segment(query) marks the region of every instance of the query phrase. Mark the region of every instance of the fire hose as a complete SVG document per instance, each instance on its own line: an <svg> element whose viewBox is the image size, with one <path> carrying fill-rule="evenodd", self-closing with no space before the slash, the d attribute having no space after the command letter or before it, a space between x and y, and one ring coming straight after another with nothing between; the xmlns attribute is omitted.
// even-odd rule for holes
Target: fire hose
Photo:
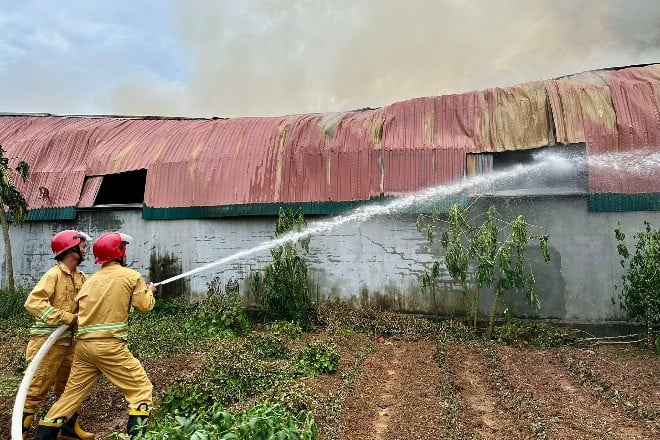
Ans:
<svg viewBox="0 0 660 440"><path fill-rule="evenodd" d="M69 327L68 325L61 325L52 333L42 345L26 370L23 379L19 388L13 410L11 436L11 440L22 440L22 415L28 389L39 365L47 353L55 342Z"/></svg>

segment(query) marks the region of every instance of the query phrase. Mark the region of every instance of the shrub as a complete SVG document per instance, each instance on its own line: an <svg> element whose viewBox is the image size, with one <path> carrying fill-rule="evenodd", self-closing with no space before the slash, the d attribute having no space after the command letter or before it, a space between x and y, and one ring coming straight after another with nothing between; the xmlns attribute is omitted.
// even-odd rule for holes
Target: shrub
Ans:
<svg viewBox="0 0 660 440"><path fill-rule="evenodd" d="M425 229L429 243L433 244L439 231L442 230L440 243L444 252L443 264L452 278L461 286L466 313L466 317L470 318L475 329L478 321L480 292L484 288L491 288L495 294L491 308L487 336L491 336L500 301L507 292L516 292L523 295L528 303L536 309L540 309L540 302L535 292L535 280L532 267L526 255L531 239L537 239L546 264L550 259L547 234L529 235L528 230L530 226L520 214L511 223L502 219L493 206L485 214L485 220L480 226L468 218L468 210L457 203L450 207L447 220L436 209L429 215L420 214L417 221L417 228L421 231ZM422 277L422 288L429 288L435 302L435 280L440 277L441 260L436 258L430 270L425 272ZM470 282L468 275L472 269L475 278Z"/></svg>
<svg viewBox="0 0 660 440"><path fill-rule="evenodd" d="M228 329L234 331L239 334L245 332L250 326L249 320L242 305L242 299L239 292L238 283L230 279L223 290L219 278L215 277L211 282L207 283L207 297L199 302L196 315L200 325L204 327L209 333L216 333L219 331Z"/></svg>
<svg viewBox="0 0 660 440"><path fill-rule="evenodd" d="M218 345L215 350L206 360L200 369L202 376L198 381L203 384L204 391L210 395L215 403L229 404L244 401L261 393L265 390L274 386L279 382L290 379L292 375L288 370L287 365L279 361L264 359L254 352L248 349L245 343L233 341L232 343L226 343Z"/></svg>
<svg viewBox="0 0 660 440"><path fill-rule="evenodd" d="M28 315L24 308L24 304L27 298L29 292L24 288L20 286L16 286L14 289L4 289L0 290L0 319L7 319L19 315Z"/></svg>
<svg viewBox="0 0 660 440"><path fill-rule="evenodd" d="M276 386L266 391L263 396L267 400L282 405L288 411L293 414L298 414L303 411L309 411L313 409L315 402L314 396L310 389L305 384L298 381L290 380L278 383Z"/></svg>
<svg viewBox="0 0 660 440"><path fill-rule="evenodd" d="M276 319L304 322L311 303L309 296L307 263L299 254L303 250L307 253L310 239L308 235L294 242L286 242L282 245L274 248L270 251L273 261L265 266L263 276L258 273L254 274L252 285L254 292L260 292L260 302L269 309ZM295 230L301 231L306 225L301 209L296 212L289 208L285 209L280 208L275 230L275 238L281 237Z"/></svg>
<svg viewBox="0 0 660 440"><path fill-rule="evenodd" d="M646 326L647 334L647 348L652 351L656 345L660 345L660 340L654 340L655 331L660 325L660 228L653 230L648 222L644 221L645 228L635 234L636 244L635 253L631 255L625 243L625 236L619 223L615 231L615 236L618 242L617 249L619 254L622 258L620 264L627 271L622 275L623 287L619 295L621 309L626 311L629 318Z"/></svg>
<svg viewBox="0 0 660 440"><path fill-rule="evenodd" d="M288 321L275 321L272 326L272 330L273 334L290 340L294 339L298 339L302 334L302 328L295 323Z"/></svg>
<svg viewBox="0 0 660 440"><path fill-rule="evenodd" d="M281 359L286 358L289 353L289 349L280 338L272 335L259 333L248 335L245 341L246 347L253 351L262 357L266 358Z"/></svg>
<svg viewBox="0 0 660 440"><path fill-rule="evenodd" d="M335 345L320 341L315 341L302 348L297 354L293 362L294 368L297 374L313 377L323 374L331 373L337 370L339 367L340 358Z"/></svg>

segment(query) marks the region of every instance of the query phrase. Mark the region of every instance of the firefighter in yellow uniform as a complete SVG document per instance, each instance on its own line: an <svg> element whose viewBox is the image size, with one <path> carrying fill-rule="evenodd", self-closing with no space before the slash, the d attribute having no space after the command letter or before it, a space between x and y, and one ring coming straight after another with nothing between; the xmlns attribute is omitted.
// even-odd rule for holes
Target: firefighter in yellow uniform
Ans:
<svg viewBox="0 0 660 440"><path fill-rule="evenodd" d="M70 325L72 329L66 331L47 353L37 369L28 389L24 406L22 422L23 438L27 435L36 411L43 402L46 394L52 387L56 395L62 394L71 369L74 351L72 332L77 320L77 305L74 297L80 290L88 276L77 268L87 256L87 242L91 241L89 236L77 230L65 230L54 235L51 241L51 247L57 264L46 272L28 296L24 306L28 312L36 318L35 324L30 329L30 336L26 352L27 363L31 362L49 335L62 325ZM78 416L77 409L63 427L61 435L65 438L89 440L94 439L94 434L86 432L79 427L77 420Z"/></svg>
<svg viewBox="0 0 660 440"><path fill-rule="evenodd" d="M128 404L129 412L127 431L131 438L143 433L152 405L152 386L142 365L131 353L127 346L128 316L131 306L143 313L150 311L155 304L153 283L146 285L141 275L136 271L126 267L126 246L131 240L130 236L115 231L103 235L94 243L93 250L96 264L102 264L102 268L88 279L76 297L79 308L77 339L73 364L70 377L60 398L40 421L37 436L37 440L55 440L60 430L74 414L99 378L103 375L122 391Z"/></svg>

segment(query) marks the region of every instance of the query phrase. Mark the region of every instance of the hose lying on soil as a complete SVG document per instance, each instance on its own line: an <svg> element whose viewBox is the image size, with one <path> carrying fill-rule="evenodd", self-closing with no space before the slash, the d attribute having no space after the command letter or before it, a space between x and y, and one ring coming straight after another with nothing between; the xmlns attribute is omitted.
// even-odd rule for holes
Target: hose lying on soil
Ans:
<svg viewBox="0 0 660 440"><path fill-rule="evenodd" d="M22 440L22 415L28 389L39 365L56 340L70 327L66 325L61 325L50 335L40 348L30 363L26 370L18 391L13 409L11 432L11 440Z"/></svg>

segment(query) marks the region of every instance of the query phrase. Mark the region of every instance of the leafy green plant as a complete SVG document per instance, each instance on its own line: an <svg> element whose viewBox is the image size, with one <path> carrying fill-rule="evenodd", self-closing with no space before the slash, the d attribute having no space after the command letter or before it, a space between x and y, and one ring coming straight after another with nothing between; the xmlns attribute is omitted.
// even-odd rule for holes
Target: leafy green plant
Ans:
<svg viewBox="0 0 660 440"><path fill-rule="evenodd" d="M187 416L173 415L160 419L154 420L153 428L140 438L151 440L161 439L180 440L209 440L213 439L222 440L259 439L287 439L314 440L318 438L317 429L313 414L305 411L295 416L291 415L282 405L265 401L236 413L230 412L220 405L215 405L207 409Z"/></svg>
<svg viewBox="0 0 660 440"><path fill-rule="evenodd" d="M323 374L331 373L335 371L339 368L340 357L337 351L337 347L333 344L320 341L314 341L305 346L297 353L293 362L294 368L297 373L309 377L314 377Z"/></svg>
<svg viewBox="0 0 660 440"><path fill-rule="evenodd" d="M257 353L261 356L265 358L282 359L287 357L290 351L281 338L269 334L255 333L247 336L245 341L246 347Z"/></svg>
<svg viewBox="0 0 660 440"><path fill-rule="evenodd" d="M421 231L425 228L428 241L433 244L439 229L441 232L441 243L444 254L444 264L451 277L459 283L464 298L466 314L476 328L479 310L478 306L481 288L491 288L495 294L491 309L487 335L491 337L500 301L506 292L511 291L524 294L527 302L536 308L540 308L540 303L535 291L535 278L530 264L524 253L531 239L537 239L546 262L550 261L548 246L548 236L544 234L528 235L528 224L523 217L519 216L511 223L504 221L494 208L490 207L485 214L485 221L479 226L473 226L474 221L469 219L467 209L458 204L452 204L446 217L436 210L429 215L421 214L417 220L417 228ZM433 263L431 269L425 272L421 279L423 288L433 286L434 282L440 275L441 262L437 258ZM472 271L474 278L468 277Z"/></svg>
<svg viewBox="0 0 660 440"><path fill-rule="evenodd" d="M216 333L227 329L232 330L239 334L249 329L250 323L245 310L242 305L242 298L239 292L238 283L231 278L227 283L223 291L222 285L219 278L217 276L207 284L207 297L199 302L197 311L198 325L202 325L209 333Z"/></svg>
<svg viewBox="0 0 660 440"><path fill-rule="evenodd" d="M287 380L279 383L274 387L267 390L263 396L266 400L282 405L288 411L292 414L298 414L303 411L308 411L313 409L315 403L315 399L311 390L303 382L292 380Z"/></svg>
<svg viewBox="0 0 660 440"><path fill-rule="evenodd" d="M621 308L626 311L629 318L646 326L647 334L647 348L652 351L657 345L660 354L660 337L654 340L657 329L660 325L660 228L652 230L650 222L644 221L645 228L634 235L636 242L635 253L631 254L625 242L625 236L619 222L615 230L615 236L618 242L617 247L618 254L622 257L620 264L626 270L622 276L623 286L619 296Z"/></svg>
<svg viewBox="0 0 660 440"><path fill-rule="evenodd" d="M295 323L288 321L275 321L272 326L271 330L273 334L290 340L297 339L302 335L302 328Z"/></svg>
<svg viewBox="0 0 660 440"><path fill-rule="evenodd" d="M170 415L180 415L186 417L192 416L201 410L205 410L211 403L209 395L205 393L199 384L178 382L170 385L163 395L158 399L156 407L153 414L155 419L164 418Z"/></svg>
<svg viewBox="0 0 660 440"><path fill-rule="evenodd" d="M276 319L280 319L301 322L306 321L306 314L311 305L309 295L307 262L299 255L303 251L308 252L310 237L306 235L294 242L289 241L270 250L273 261L265 266L263 276L255 272L252 282L253 291L260 293L260 302L270 310ZM295 230L300 231L307 225L301 209L295 212L290 208L280 208L279 214L275 229L275 238L279 238Z"/></svg>

